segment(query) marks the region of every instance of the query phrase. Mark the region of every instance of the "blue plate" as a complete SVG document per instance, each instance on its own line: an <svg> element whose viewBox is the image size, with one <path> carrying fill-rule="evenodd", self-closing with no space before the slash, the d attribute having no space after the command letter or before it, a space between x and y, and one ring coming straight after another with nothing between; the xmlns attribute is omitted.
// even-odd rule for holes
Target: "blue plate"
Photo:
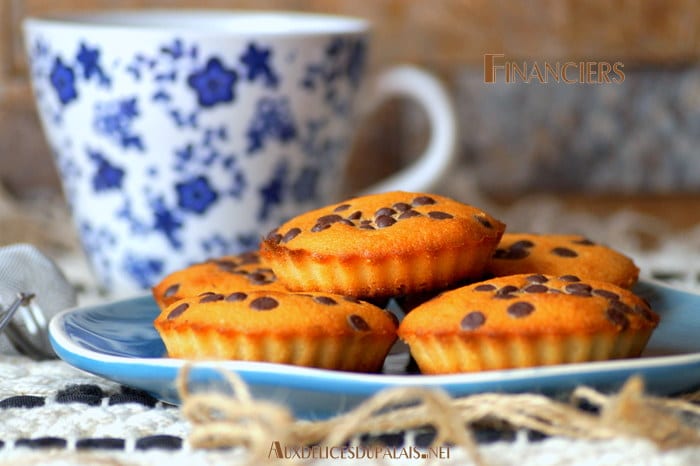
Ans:
<svg viewBox="0 0 700 466"><path fill-rule="evenodd" d="M635 374L643 376L650 392L661 395L683 392L700 387L700 296L655 282L641 281L634 290L650 302L653 309L661 315L661 323L652 336L642 357L633 359L449 375L409 375L401 372L408 355L399 351L390 356L384 373L374 374L343 372L268 363L233 361L199 362L194 364L190 379L193 387L222 384L221 370L235 372L247 382L256 397L273 400L287 404L298 417L311 419L324 418L347 411L378 391L389 387L406 386L439 387L454 396L490 391L564 393L582 384L605 390L618 389L626 379ZM153 299L145 296L112 303L68 310L57 315L50 323L50 335L53 346L59 357L75 367L132 387L142 389L167 402L179 403L174 381L186 361L164 357L165 349L152 323L159 311Z"/></svg>

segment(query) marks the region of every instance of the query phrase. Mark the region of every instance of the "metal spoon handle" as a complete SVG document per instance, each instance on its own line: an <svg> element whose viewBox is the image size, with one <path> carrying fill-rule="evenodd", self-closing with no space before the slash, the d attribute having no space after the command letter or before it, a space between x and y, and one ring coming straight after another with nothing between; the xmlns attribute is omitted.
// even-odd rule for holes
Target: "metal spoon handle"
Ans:
<svg viewBox="0 0 700 466"><path fill-rule="evenodd" d="M1 333L14 316L18 309L23 306L27 306L33 298L35 294L31 293L19 292L17 297L10 305L0 319L0 331Z"/></svg>

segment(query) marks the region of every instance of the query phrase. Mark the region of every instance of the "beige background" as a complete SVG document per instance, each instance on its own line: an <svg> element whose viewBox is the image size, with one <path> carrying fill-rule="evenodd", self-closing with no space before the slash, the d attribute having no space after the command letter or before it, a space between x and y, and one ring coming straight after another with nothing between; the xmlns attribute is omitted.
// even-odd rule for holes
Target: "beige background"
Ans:
<svg viewBox="0 0 700 466"><path fill-rule="evenodd" d="M279 9L339 13L366 17L376 24L371 64L375 69L384 63L409 62L428 67L442 78L453 93L457 93L465 70L477 73L481 69L483 53L491 52L504 53L510 57L571 60L583 59L624 60L627 71L635 67L684 66L695 63L700 53L700 7L692 0L601 1L551 0L516 1L466 0L237 0L0 0L0 180L12 193L21 194L37 189L57 189L58 184L32 102L27 80L21 33L21 20L27 16L67 10L156 7L189 7ZM365 174L371 172L377 177L419 152L426 133L422 117L406 105L395 103L387 106L364 124L351 168L359 185L371 180ZM458 107L470 105L465 99L456 99Z"/></svg>

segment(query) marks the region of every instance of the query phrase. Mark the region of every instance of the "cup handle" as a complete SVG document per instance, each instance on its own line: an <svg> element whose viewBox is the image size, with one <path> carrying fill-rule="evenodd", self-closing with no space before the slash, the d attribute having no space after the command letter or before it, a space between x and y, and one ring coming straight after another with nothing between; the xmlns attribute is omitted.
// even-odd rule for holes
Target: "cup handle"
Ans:
<svg viewBox="0 0 700 466"><path fill-rule="evenodd" d="M455 110L448 92L439 80L428 72L413 66L401 65L388 69L380 74L375 84L373 97L370 101L373 108L391 97L407 97L423 107L427 115L431 129L431 137L423 154L409 166L369 187L363 189L360 194L366 194L399 190L416 192L429 191L447 171L456 154L457 144L457 122Z"/></svg>

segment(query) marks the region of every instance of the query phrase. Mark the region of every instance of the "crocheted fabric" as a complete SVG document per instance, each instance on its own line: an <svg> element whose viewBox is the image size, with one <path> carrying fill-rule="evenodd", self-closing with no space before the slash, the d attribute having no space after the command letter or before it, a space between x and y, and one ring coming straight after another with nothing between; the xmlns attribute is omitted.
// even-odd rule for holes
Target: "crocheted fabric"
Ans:
<svg viewBox="0 0 700 466"><path fill-rule="evenodd" d="M194 464L242 464L248 459L241 449L217 450L194 450L188 442L189 424L183 417L178 407L160 402L146 394L80 371L60 361L35 362L20 356L0 356L0 464L108 464L162 464L190 466ZM485 464L539 466L553 464L585 465L590 464L622 465L636 464L657 465L692 465L700 453L700 447L662 452L649 442L638 440L585 441L546 437L535 432L483 429L475 432ZM366 436L357 441L370 445L380 442L395 454L391 459L381 458L387 464L412 464L416 459L398 457L402 447L428 445L432 439L430 431L408 433L388 433ZM444 450L440 464L474 464L461 450ZM337 464L341 460L321 459L313 464ZM276 460L271 439L271 458Z"/></svg>

